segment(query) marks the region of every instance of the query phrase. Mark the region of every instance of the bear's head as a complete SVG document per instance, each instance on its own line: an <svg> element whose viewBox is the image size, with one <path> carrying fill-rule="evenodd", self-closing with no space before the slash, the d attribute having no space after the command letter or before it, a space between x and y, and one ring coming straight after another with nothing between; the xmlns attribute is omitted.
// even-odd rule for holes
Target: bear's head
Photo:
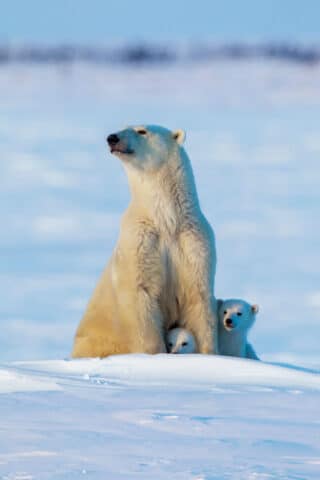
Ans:
<svg viewBox="0 0 320 480"><path fill-rule="evenodd" d="M218 314L220 327L229 332L245 332L249 330L254 323L256 314L258 313L259 309L258 305L254 304L252 305L243 300L239 299L229 299L227 300L217 300L218 308Z"/></svg>
<svg viewBox="0 0 320 480"><path fill-rule="evenodd" d="M173 328L167 332L166 341L168 353L177 354L196 353L196 344L195 339L192 333L187 330L183 328Z"/></svg>
<svg viewBox="0 0 320 480"><path fill-rule="evenodd" d="M152 125L146 126L134 126L126 128L118 132L108 135L107 140L111 152L117 156L127 165L143 171L151 171L156 170L166 163L171 156L183 143L185 138L185 134L183 130L171 131L163 127Z"/></svg>

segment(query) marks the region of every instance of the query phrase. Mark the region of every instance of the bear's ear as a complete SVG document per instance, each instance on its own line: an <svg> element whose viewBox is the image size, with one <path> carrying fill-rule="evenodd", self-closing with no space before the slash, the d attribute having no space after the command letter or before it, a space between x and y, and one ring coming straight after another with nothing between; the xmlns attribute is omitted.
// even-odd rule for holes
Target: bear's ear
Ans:
<svg viewBox="0 0 320 480"><path fill-rule="evenodd" d="M259 311L259 305L255 304L253 304L252 306L251 304L251 309L252 313L257 314Z"/></svg>
<svg viewBox="0 0 320 480"><path fill-rule="evenodd" d="M172 134L173 139L176 140L179 145L182 145L184 143L186 136L186 134L184 130L180 129L173 131Z"/></svg>

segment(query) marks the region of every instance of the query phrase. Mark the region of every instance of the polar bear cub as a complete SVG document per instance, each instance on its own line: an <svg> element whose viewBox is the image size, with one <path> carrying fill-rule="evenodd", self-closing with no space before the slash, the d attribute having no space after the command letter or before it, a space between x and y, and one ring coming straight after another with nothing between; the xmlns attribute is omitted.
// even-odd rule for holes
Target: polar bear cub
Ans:
<svg viewBox="0 0 320 480"><path fill-rule="evenodd" d="M172 329L167 332L166 341L168 352L174 354L179 354L196 353L197 351L196 342L194 337L191 332L184 328L177 327Z"/></svg>
<svg viewBox="0 0 320 480"><path fill-rule="evenodd" d="M253 348L247 341L248 332L254 323L255 317L259 310L258 305L251 305L244 300L236 299L229 299L227 300L218 300L219 336L218 334L219 349L219 353L223 355L254 359L259 359ZM186 328L175 328L167 331L167 345L168 353L174 353L178 354L187 353L197 353L197 348L194 336Z"/></svg>
<svg viewBox="0 0 320 480"><path fill-rule="evenodd" d="M252 346L247 341L248 330L254 325L256 315L260 308L255 304L252 305L245 301L240 299L229 299L227 300L218 300L219 337L219 351L221 355L234 356L259 360Z"/></svg>

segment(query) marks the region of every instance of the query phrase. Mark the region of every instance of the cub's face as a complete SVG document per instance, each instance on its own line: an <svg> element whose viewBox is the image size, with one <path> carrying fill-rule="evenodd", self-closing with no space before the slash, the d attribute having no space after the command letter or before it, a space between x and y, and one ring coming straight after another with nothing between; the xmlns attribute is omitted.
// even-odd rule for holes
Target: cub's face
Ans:
<svg viewBox="0 0 320 480"><path fill-rule="evenodd" d="M228 300L218 300L218 312L220 327L231 333L232 332L242 331L244 332L250 329L254 323L255 317L259 310L258 305L251 305L243 300L235 299Z"/></svg>
<svg viewBox="0 0 320 480"><path fill-rule="evenodd" d="M111 152L117 156L125 163L139 170L146 171L158 170L167 160L171 152L184 142L185 134L181 129L173 132L163 127L150 125L148 126L140 126L130 127L112 134L107 137L107 141Z"/></svg>
<svg viewBox="0 0 320 480"><path fill-rule="evenodd" d="M183 328L175 328L168 331L166 340L168 353L179 354L196 353L196 343L194 337L191 332Z"/></svg>

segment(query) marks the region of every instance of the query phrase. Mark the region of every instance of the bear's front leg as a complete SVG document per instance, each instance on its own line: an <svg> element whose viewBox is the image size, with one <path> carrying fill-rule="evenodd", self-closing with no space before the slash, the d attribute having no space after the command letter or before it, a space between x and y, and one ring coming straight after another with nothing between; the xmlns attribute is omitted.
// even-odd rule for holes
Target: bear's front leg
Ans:
<svg viewBox="0 0 320 480"><path fill-rule="evenodd" d="M153 226L145 220L136 223L136 228L131 231L130 248L134 249L134 255L130 255L131 261L126 267L126 271L132 270L131 279L131 283L134 294L134 312L127 312L136 316L136 330L131 332L134 339L134 349L141 352L153 354L160 353L166 353L163 316L160 307L159 301L162 289L163 289L164 275L159 248L159 237Z"/></svg>
<svg viewBox="0 0 320 480"><path fill-rule="evenodd" d="M206 354L218 354L218 340L216 324L217 326L217 318L211 304L210 300L202 298L200 292L193 289L188 290L190 296L193 300L190 304L188 301L183 314L183 327L191 331L196 339L199 353Z"/></svg>
<svg viewBox="0 0 320 480"><path fill-rule="evenodd" d="M199 228L191 227L180 236L181 261L179 279L181 283L181 289L183 301L182 310L183 326L191 331L196 339L199 353L212 354L218 354L218 321L216 300L213 296L214 280L216 260L215 251L214 239L210 237L210 232L201 232Z"/></svg>
<svg viewBox="0 0 320 480"><path fill-rule="evenodd" d="M167 353L164 337L163 317L157 302L144 287L138 287L137 297L139 321L138 329L134 335L136 335L136 342L137 346L135 350L150 354Z"/></svg>

